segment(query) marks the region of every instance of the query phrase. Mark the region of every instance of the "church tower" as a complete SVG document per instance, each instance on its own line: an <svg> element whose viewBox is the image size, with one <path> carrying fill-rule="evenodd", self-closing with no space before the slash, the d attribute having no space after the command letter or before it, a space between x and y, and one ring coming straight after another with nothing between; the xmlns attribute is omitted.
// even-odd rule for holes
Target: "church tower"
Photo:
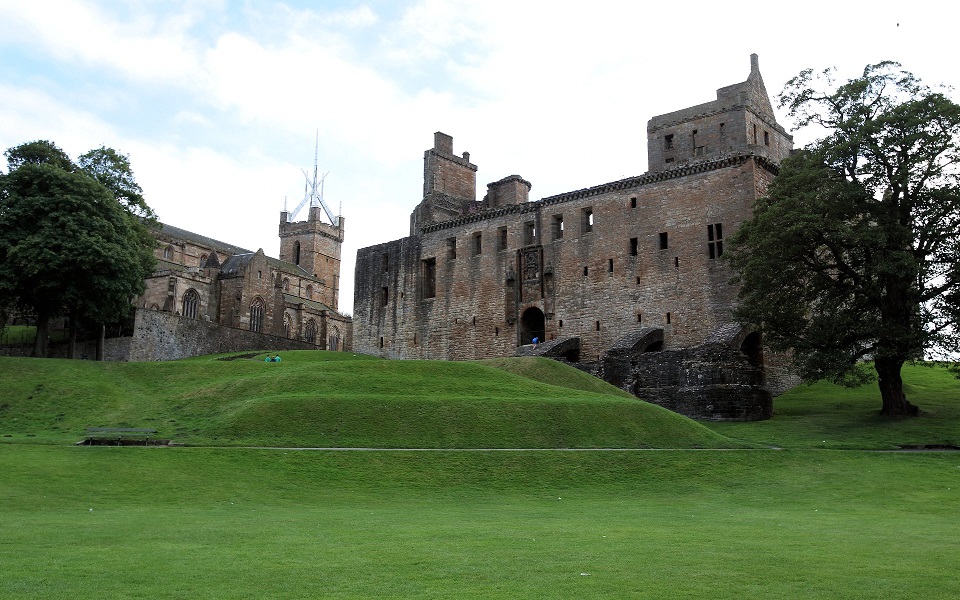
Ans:
<svg viewBox="0 0 960 600"><path fill-rule="evenodd" d="M289 215L286 210L281 212L279 234L281 242L279 260L297 265L310 276L318 279L324 289L318 297L332 309L338 310L340 276L341 248L344 237L344 217L332 217L333 225L322 221L321 213L324 209L320 206L310 206L307 221L288 222Z"/></svg>

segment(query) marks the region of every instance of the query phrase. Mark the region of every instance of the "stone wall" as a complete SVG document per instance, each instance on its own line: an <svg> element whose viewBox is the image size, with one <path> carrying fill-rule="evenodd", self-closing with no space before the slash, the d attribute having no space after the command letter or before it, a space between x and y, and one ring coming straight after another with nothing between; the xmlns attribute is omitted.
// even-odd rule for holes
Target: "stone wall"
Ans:
<svg viewBox="0 0 960 600"><path fill-rule="evenodd" d="M134 333L129 342L129 351L124 360L137 361L148 361L171 360L217 353L246 351L316 350L314 345L300 341L238 329L220 326L214 323L185 318L167 313L137 309L134 324Z"/></svg>

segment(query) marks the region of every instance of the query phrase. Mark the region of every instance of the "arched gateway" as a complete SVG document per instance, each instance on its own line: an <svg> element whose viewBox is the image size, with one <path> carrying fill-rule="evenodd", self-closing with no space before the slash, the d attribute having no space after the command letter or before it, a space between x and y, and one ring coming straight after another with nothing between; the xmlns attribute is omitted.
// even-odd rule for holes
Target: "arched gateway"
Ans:
<svg viewBox="0 0 960 600"><path fill-rule="evenodd" d="M538 308L534 307L530 307L523 312L520 323L521 324L520 333L520 345L533 343L533 338L536 337L540 342L545 341L545 320L544 313Z"/></svg>

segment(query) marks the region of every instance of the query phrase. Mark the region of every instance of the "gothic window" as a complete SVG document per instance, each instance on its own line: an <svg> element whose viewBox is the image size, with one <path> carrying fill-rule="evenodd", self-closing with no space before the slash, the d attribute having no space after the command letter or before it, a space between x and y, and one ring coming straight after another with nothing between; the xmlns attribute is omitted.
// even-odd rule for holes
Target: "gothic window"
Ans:
<svg viewBox="0 0 960 600"><path fill-rule="evenodd" d="M715 224L708 224L708 250L709 258L712 259L719 258L723 253L723 240L722 223L717 223Z"/></svg>
<svg viewBox="0 0 960 600"><path fill-rule="evenodd" d="M312 318L307 321L305 329L305 341L312 344L316 344L317 332L317 325L315 320Z"/></svg>
<svg viewBox="0 0 960 600"><path fill-rule="evenodd" d="M305 295L306 299L312 300L313 296L313 286L308 284L306 287L305 291Z"/></svg>
<svg viewBox="0 0 960 600"><path fill-rule="evenodd" d="M289 293L290 289L290 282L288 278L284 278L282 284L282 288L284 293Z"/></svg>
<svg viewBox="0 0 960 600"><path fill-rule="evenodd" d="M200 298L197 291L191 288L184 295L182 301L182 308L181 312L182 316L189 318L196 319L198 316L200 302Z"/></svg>
<svg viewBox="0 0 960 600"><path fill-rule="evenodd" d="M283 321L284 337L289 338L291 337L292 327L292 323L290 315L285 313Z"/></svg>
<svg viewBox="0 0 960 600"><path fill-rule="evenodd" d="M199 265L201 268L205 268L208 259L208 255L206 254L202 254L200 258L200 262Z"/></svg>
<svg viewBox="0 0 960 600"><path fill-rule="evenodd" d="M251 305L250 312L250 330L256 332L263 332L265 302L258 296Z"/></svg>
<svg viewBox="0 0 960 600"><path fill-rule="evenodd" d="M163 255L163 259L166 260L172 260L173 256L174 250L172 245L168 245L168 246L164 248Z"/></svg>
<svg viewBox="0 0 960 600"><path fill-rule="evenodd" d="M333 351L339 351L341 343L341 335L339 329L335 326L331 328L331 332L328 338L328 342L327 349Z"/></svg>

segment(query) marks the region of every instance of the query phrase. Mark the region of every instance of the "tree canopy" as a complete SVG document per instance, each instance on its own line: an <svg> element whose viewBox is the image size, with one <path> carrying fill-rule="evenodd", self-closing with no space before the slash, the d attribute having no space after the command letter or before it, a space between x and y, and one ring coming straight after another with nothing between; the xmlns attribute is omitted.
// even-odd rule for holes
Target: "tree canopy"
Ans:
<svg viewBox="0 0 960 600"><path fill-rule="evenodd" d="M919 413L904 394L900 370L904 362L938 352L960 351L960 334L957 327L960 304L960 107L941 92L930 89L895 62L868 65L861 76L836 86L831 69L817 74L807 69L788 82L778 100L799 126L816 125L825 128L827 135L783 161L777 177L755 207L754 216L738 230L729 256L741 288L737 319L758 325L771 349L790 352L800 375L809 380L825 378L855 386L873 378L864 361L872 360L881 393L883 415L907 415Z"/></svg>
<svg viewBox="0 0 960 600"><path fill-rule="evenodd" d="M155 265L152 250L155 243L143 221L145 211L136 207L146 205L141 196L131 203L83 169L74 165L65 154L51 142L37 141L7 150L9 172L0 181L0 306L15 307L33 312L37 318L37 338L33 355L42 356L46 353L47 325L51 316L62 314L104 322L116 321L127 314L132 299L143 291L145 278ZM103 171L118 170L139 190L132 178L128 162L120 162Z"/></svg>

